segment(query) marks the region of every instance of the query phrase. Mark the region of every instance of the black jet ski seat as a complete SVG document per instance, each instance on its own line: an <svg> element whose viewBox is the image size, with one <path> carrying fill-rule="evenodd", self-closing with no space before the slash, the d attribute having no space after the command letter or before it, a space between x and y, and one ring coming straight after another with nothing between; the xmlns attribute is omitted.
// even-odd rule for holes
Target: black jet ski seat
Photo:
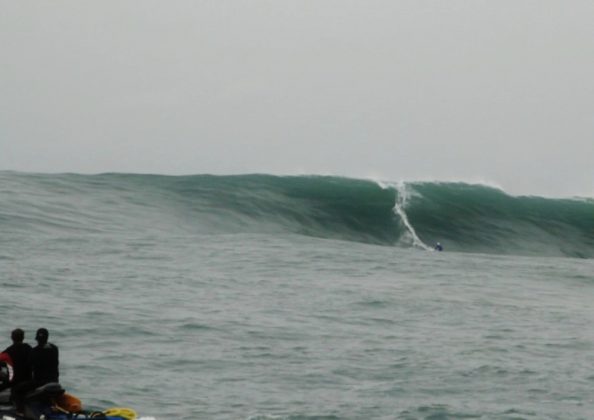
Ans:
<svg viewBox="0 0 594 420"><path fill-rule="evenodd" d="M56 398L64 394L65 390L59 383L55 382L51 382L37 388L26 394L25 399L26 402L30 401L34 401L51 402Z"/></svg>

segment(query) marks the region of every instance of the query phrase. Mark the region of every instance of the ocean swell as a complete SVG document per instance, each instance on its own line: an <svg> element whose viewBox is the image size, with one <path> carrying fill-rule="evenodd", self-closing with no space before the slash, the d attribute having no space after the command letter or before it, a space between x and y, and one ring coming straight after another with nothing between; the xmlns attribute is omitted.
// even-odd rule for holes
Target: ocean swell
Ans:
<svg viewBox="0 0 594 420"><path fill-rule="evenodd" d="M249 233L276 234L298 234L314 237L429 250L439 240L447 251L594 258L594 201L590 199L555 199L532 196L512 196L496 188L460 183L417 182L392 184L330 176L282 176L260 175L216 176L209 175L175 176L119 174L86 175L66 174L52 175L0 172L0 232L13 238L40 235L48 238L145 232L157 238L161 235L191 235Z"/></svg>

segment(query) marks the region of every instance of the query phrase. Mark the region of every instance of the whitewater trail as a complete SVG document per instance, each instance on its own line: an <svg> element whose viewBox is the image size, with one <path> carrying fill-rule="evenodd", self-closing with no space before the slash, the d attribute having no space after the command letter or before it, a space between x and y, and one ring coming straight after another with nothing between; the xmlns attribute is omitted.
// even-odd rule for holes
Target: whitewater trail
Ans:
<svg viewBox="0 0 594 420"><path fill-rule="evenodd" d="M394 213L398 215L406 230L406 235L412 240L412 246L420 248L429 251L433 251L433 249L424 243L418 236L414 228L410 222L405 211L406 206L409 195L405 182L401 181L393 184L387 184L377 180L378 185L383 189L393 188L397 191L396 200L393 209Z"/></svg>

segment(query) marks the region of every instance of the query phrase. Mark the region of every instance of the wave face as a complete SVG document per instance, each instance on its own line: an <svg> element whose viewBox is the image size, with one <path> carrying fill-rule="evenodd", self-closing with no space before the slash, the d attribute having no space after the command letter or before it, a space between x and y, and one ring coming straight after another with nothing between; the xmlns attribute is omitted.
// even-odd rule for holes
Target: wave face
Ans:
<svg viewBox="0 0 594 420"><path fill-rule="evenodd" d="M594 199L554 199L532 196L511 196L498 189L479 185L471 185L460 183L417 183L410 186L412 197L407 204L406 211L419 236L425 241L441 241L450 250L488 253L576 257L589 258L594 257Z"/></svg>
<svg viewBox="0 0 594 420"><path fill-rule="evenodd" d="M0 231L5 235L46 235L55 236L112 234L138 232L159 235L256 233L294 234L375 244L429 249L439 240L447 251L527 255L561 256L594 258L594 201L590 199L551 199L539 197L513 197L496 188L458 183L398 183L386 185L366 180L321 176L281 176L261 175L215 176L207 175L177 176L115 174L89 175L43 175L3 172L0 176Z"/></svg>

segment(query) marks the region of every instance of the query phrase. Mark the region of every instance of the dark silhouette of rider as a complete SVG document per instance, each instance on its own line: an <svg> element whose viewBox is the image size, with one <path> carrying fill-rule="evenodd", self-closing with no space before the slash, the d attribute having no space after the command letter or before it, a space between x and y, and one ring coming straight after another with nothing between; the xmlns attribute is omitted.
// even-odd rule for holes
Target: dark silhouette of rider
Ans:
<svg viewBox="0 0 594 420"><path fill-rule="evenodd" d="M11 332L11 337L13 344L5 349L3 353L8 356L13 369L13 375L12 379L8 385L8 387L14 387L21 383L32 380L32 374L30 361L30 357L32 349L30 345L24 342L24 330L17 328Z"/></svg>
<svg viewBox="0 0 594 420"><path fill-rule="evenodd" d="M30 358L33 378L38 387L51 382L59 382L59 354L58 347L48 341L49 335L48 329L43 328L37 329L36 338L38 345L32 349Z"/></svg>

